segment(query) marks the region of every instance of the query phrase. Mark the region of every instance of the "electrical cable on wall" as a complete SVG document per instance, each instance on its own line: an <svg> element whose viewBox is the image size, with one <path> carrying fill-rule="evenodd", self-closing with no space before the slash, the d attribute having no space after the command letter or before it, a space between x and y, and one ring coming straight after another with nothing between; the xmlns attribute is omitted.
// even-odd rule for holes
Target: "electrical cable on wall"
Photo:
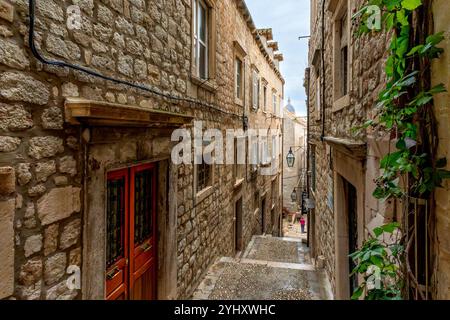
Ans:
<svg viewBox="0 0 450 320"><path fill-rule="evenodd" d="M35 0L29 0L29 14L30 18L29 35L29 46L34 57L43 64L76 70L104 80L131 87L162 97L175 101L187 102L207 107L228 115L232 115L241 119L243 115L225 111L216 106L191 98L185 98L171 94L164 93L154 88L111 77L78 65L71 64L64 61L50 60L43 56L41 54L37 49L35 43L35 38L34 34L35 28Z"/></svg>

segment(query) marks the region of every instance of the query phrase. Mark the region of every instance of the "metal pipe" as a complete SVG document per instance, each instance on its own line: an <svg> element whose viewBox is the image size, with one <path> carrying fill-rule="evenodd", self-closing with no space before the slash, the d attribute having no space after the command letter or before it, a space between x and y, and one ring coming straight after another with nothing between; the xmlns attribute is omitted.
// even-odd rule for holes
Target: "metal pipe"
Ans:
<svg viewBox="0 0 450 320"><path fill-rule="evenodd" d="M326 116L325 107L325 52L324 54L325 46L325 1L327 0L322 0L322 16L321 31L322 35L321 44L321 60L322 68L321 84L322 82L321 89L321 98L322 124L322 128L321 141L324 141L325 135L325 114Z"/></svg>

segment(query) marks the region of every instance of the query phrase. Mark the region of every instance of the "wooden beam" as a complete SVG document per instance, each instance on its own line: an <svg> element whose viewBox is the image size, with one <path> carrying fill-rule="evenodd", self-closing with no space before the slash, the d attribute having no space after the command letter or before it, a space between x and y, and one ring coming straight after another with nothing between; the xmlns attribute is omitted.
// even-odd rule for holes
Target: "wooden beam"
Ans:
<svg viewBox="0 0 450 320"><path fill-rule="evenodd" d="M124 126L147 127L180 127L191 122L193 117L188 115L178 114L160 110L156 110L133 106L96 101L74 98L67 98L65 104L66 122L76 125L86 123L95 126Z"/></svg>

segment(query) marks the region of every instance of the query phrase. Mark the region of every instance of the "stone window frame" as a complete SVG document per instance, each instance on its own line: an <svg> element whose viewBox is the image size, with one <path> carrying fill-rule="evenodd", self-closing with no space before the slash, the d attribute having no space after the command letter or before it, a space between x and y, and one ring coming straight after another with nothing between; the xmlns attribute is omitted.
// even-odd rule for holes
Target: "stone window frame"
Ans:
<svg viewBox="0 0 450 320"><path fill-rule="evenodd" d="M246 61L247 53L243 47L242 47L238 41L234 41L234 96L235 104L243 107L245 99L246 92L245 87L245 81L246 77L245 73L246 67ZM237 95L238 91L237 78L237 60L241 60L241 71L240 96Z"/></svg>
<svg viewBox="0 0 450 320"><path fill-rule="evenodd" d="M210 91L214 91L215 87L214 83L216 75L216 44L217 40L216 29L216 0L191 0L191 73L191 78L192 82ZM196 63L196 42L195 38L196 32L196 6L199 1L207 8L207 52L207 78L203 79L200 77L198 67Z"/></svg>
<svg viewBox="0 0 450 320"><path fill-rule="evenodd" d="M352 81L351 82L352 60L353 62L351 46L351 26L352 6L352 2L348 0L334 0L330 2L328 9L332 14L333 49L333 60L334 62L332 66L333 82L333 101L332 112L336 112L342 110L350 105L350 93L352 89L351 87ZM342 71L341 62L341 33L340 31L342 18L346 16L347 20L347 86L346 95L341 94L342 87L341 86Z"/></svg>
<svg viewBox="0 0 450 320"><path fill-rule="evenodd" d="M201 190L199 189L198 178L199 171L198 170L200 164L194 164L193 167L193 173L194 177L193 181L194 185L195 200L197 204L202 202L212 194L214 190L215 176L215 164L210 164L209 167L210 172L209 176L209 180L206 187ZM202 156L202 161L204 161L203 158Z"/></svg>

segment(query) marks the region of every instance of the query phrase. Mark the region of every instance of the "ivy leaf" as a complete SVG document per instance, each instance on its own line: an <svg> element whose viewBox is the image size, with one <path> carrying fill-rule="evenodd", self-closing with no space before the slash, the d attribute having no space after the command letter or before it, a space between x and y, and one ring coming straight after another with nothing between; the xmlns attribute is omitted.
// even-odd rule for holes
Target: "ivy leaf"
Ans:
<svg viewBox="0 0 450 320"><path fill-rule="evenodd" d="M400 228L400 224L398 222L394 222L386 225L382 226L383 231L387 233L392 234L396 229Z"/></svg>
<svg viewBox="0 0 450 320"><path fill-rule="evenodd" d="M416 9L423 4L421 0L403 0L402 3L402 7L408 10L412 11Z"/></svg>
<svg viewBox="0 0 450 320"><path fill-rule="evenodd" d="M427 37L426 39L426 43L431 45L434 46L435 46L441 42L445 39L444 34L444 32L441 32L434 34Z"/></svg>
<svg viewBox="0 0 450 320"><path fill-rule="evenodd" d="M446 170L438 170L438 173L437 171L439 178L441 178L442 180L449 179L450 179L450 171Z"/></svg>
<svg viewBox="0 0 450 320"><path fill-rule="evenodd" d="M382 268L383 264L383 259L379 256L374 255L372 256L371 256L370 260L372 263L380 268Z"/></svg>
<svg viewBox="0 0 450 320"><path fill-rule="evenodd" d="M446 87L445 89L444 83L443 85L442 83L434 87L429 91L427 92L432 95L440 93L447 92Z"/></svg>
<svg viewBox="0 0 450 320"><path fill-rule="evenodd" d="M408 18L404 9L397 11L397 14L396 14L398 21L402 24L400 25L405 26L409 25L409 23Z"/></svg>
<svg viewBox="0 0 450 320"><path fill-rule="evenodd" d="M425 45L419 45L417 46L416 46L410 50L410 51L407 55L407 56L411 56L417 53L417 52L421 52L423 50L424 46Z"/></svg>
<svg viewBox="0 0 450 320"><path fill-rule="evenodd" d="M373 230L373 231L376 237L378 237L382 235L383 233L383 229L380 227L378 227Z"/></svg>
<svg viewBox="0 0 450 320"><path fill-rule="evenodd" d="M351 297L351 300L359 300L359 299L362 295L364 291L364 287L362 284L358 289L357 288Z"/></svg>
<svg viewBox="0 0 450 320"><path fill-rule="evenodd" d="M447 165L447 159L445 158L441 158L437 160L436 165L437 168L445 168Z"/></svg>

